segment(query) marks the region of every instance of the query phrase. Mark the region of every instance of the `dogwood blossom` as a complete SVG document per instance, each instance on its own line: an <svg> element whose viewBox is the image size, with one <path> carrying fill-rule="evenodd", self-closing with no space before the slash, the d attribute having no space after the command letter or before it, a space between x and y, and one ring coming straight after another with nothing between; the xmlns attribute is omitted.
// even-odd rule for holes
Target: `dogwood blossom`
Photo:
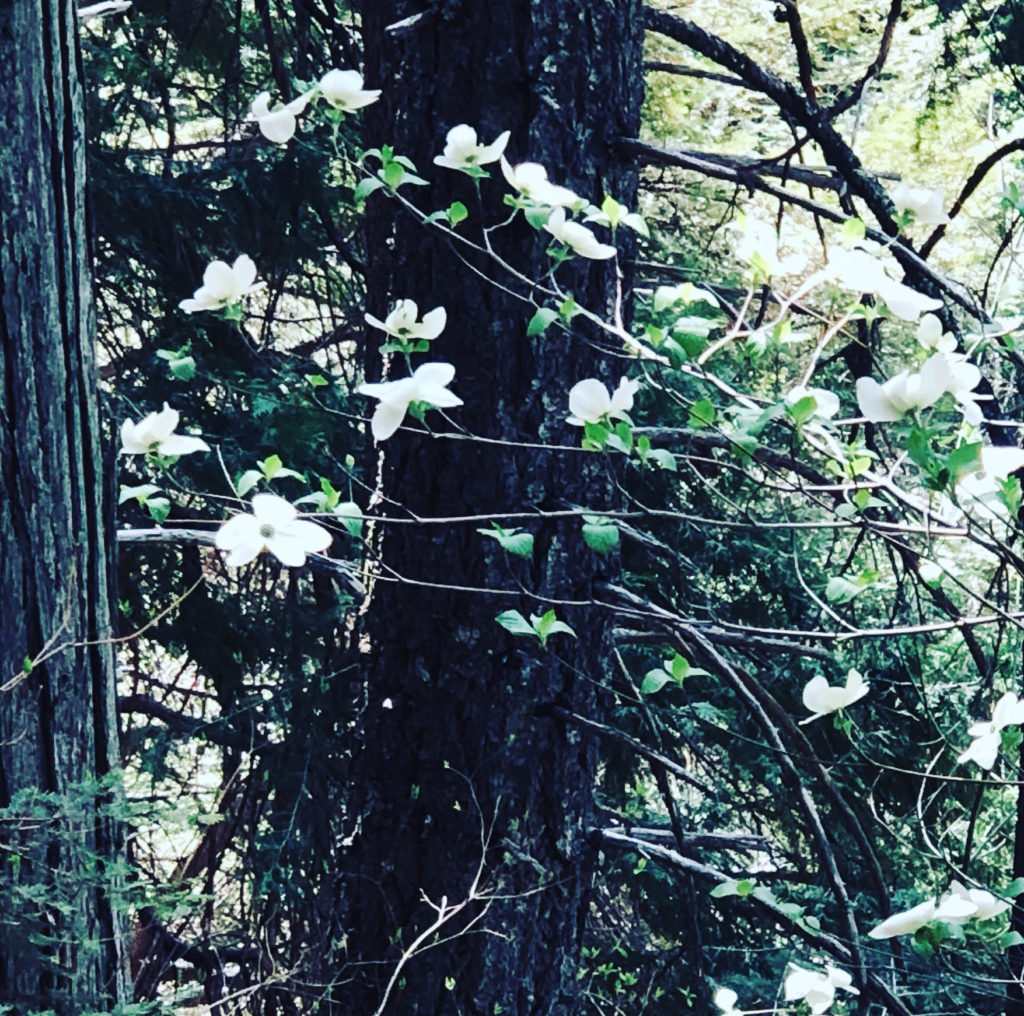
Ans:
<svg viewBox="0 0 1024 1016"><path fill-rule="evenodd" d="M1009 910L1011 906L1009 901L999 898L986 889L974 888L968 888L958 881L954 879L950 885L950 895L959 897L974 905L977 909L971 916L972 920L984 921L989 920Z"/></svg>
<svg viewBox="0 0 1024 1016"><path fill-rule="evenodd" d="M433 161L437 166L464 171L498 161L502 155L510 138L510 131L504 131L490 146L478 143L476 130L469 125L459 124L451 129L446 136L446 144L442 155L436 156Z"/></svg>
<svg viewBox="0 0 1024 1016"><path fill-rule="evenodd" d="M583 199L567 188L553 184L548 179L546 169L540 164L528 162L518 164L513 168L502 154L500 161L502 172L510 186L528 200L536 204L554 207L566 206L570 207L583 203Z"/></svg>
<svg viewBox="0 0 1024 1016"><path fill-rule="evenodd" d="M247 255L240 255L230 267L226 262L215 260L207 266L203 276L203 284L194 294L192 298L181 301L178 307L189 313L223 308L239 302L246 296L262 288L266 284L255 282L257 271L255 264Z"/></svg>
<svg viewBox="0 0 1024 1016"><path fill-rule="evenodd" d="M320 80L317 87L320 94L333 108L346 112L353 112L374 102L381 96L381 90L367 90L363 88L364 82L363 76L357 71L333 69L326 72Z"/></svg>
<svg viewBox="0 0 1024 1016"><path fill-rule="evenodd" d="M243 513L235 516L222 525L215 536L215 547L227 552L226 564L233 567L241 566L253 560L266 549L287 567L302 567L308 554L325 551L332 541L332 533L315 523L298 519L296 508L282 497L262 492L252 498L252 514Z"/></svg>
<svg viewBox="0 0 1024 1016"><path fill-rule="evenodd" d="M571 249L577 255L591 259L606 259L614 257L617 253L616 248L599 242L593 232L587 227L575 222L566 220L565 208L558 207L551 214L544 228L560 242Z"/></svg>
<svg viewBox="0 0 1024 1016"><path fill-rule="evenodd" d="M412 403L423 402L437 408L448 408L462 405L463 401L447 389L455 374L455 367L446 363L426 363L417 368L410 377L394 381L362 384L356 391L381 401L371 420L371 431L376 441L384 441L397 431Z"/></svg>
<svg viewBox="0 0 1024 1016"><path fill-rule="evenodd" d="M819 388L808 388L804 386L796 386L785 397L785 402L791 406L795 405L803 399L809 397L813 398L815 402L815 407L811 415L826 419L834 417L840 409L840 399L834 392Z"/></svg>
<svg viewBox="0 0 1024 1016"><path fill-rule="evenodd" d="M973 761L985 770L991 770L995 763L1001 743L1001 731L1007 727L1024 723L1024 701L1019 700L1014 692L1007 692L999 699L994 708L991 720L972 724L968 729L968 734L974 739L968 749L958 757L958 764Z"/></svg>
<svg viewBox="0 0 1024 1016"><path fill-rule="evenodd" d="M256 121L260 131L267 140L280 144L287 143L294 135L297 128L297 116L305 110L311 93L305 93L286 104L270 109L270 93L265 91L258 94L253 101L250 114Z"/></svg>
<svg viewBox="0 0 1024 1016"><path fill-rule="evenodd" d="M980 471L962 476L957 480L957 488L962 498L972 498L996 509L998 514L998 495L1003 482L1012 474L1024 468L1024 450L1013 446L996 446L986 445L981 448L980 453L982 467Z"/></svg>
<svg viewBox="0 0 1024 1016"><path fill-rule="evenodd" d="M784 258L779 257L779 237L776 229L749 213L738 218L734 228L743 232L734 246L734 253L737 258L747 264L753 265L756 261L769 277L789 275L801 272L806 264L806 256L799 254L794 254Z"/></svg>
<svg viewBox="0 0 1024 1016"><path fill-rule="evenodd" d="M842 288L852 292L879 296L893 314L904 320L916 321L922 313L939 309L942 305L941 300L929 297L893 279L887 274L883 265L874 255L860 248L851 250L836 248L831 251L825 268L810 279L808 285L826 279L833 281Z"/></svg>
<svg viewBox="0 0 1024 1016"><path fill-rule="evenodd" d="M720 988L715 993L713 999L716 1006L723 1011L721 1016L744 1016L744 1012L735 1008L738 1000L738 996L736 992L728 988Z"/></svg>
<svg viewBox="0 0 1024 1016"><path fill-rule="evenodd" d="M973 390L980 383L982 376L979 369L968 361L966 355L954 353L938 354L944 356L948 364L949 372L946 389L961 405L966 422L976 425L981 423L983 415L976 399L985 397L974 394Z"/></svg>
<svg viewBox="0 0 1024 1016"><path fill-rule="evenodd" d="M621 418L632 409L634 396L640 387L639 382L622 377L614 393L609 394L607 387L600 381L592 378L583 380L574 385L569 394L569 402L570 416L566 419L571 425L584 426L588 423L595 424L617 417Z"/></svg>
<svg viewBox="0 0 1024 1016"><path fill-rule="evenodd" d="M804 689L802 697L803 704L813 714L801 723L808 723L825 715L846 708L866 695L870 688L857 670L851 669L848 673L845 685L841 687L829 685L826 678L819 674L808 682Z"/></svg>
<svg viewBox="0 0 1024 1016"><path fill-rule="evenodd" d="M956 894L945 894L940 899L932 898L906 911L895 914L885 920L868 932L868 936L875 939L885 939L914 933L932 921L941 921L958 925L978 913L978 906L972 901Z"/></svg>
<svg viewBox="0 0 1024 1016"><path fill-rule="evenodd" d="M981 414L969 393L980 381L981 375L977 368L966 362L966 358L955 354L936 353L926 360L918 374L904 371L882 384L869 377L859 378L856 383L858 402L862 413L870 422L891 422L899 420L907 411L928 408L949 392L964 405L966 418L973 423L975 411Z"/></svg>
<svg viewBox="0 0 1024 1016"><path fill-rule="evenodd" d="M941 320L935 314L926 314L921 317L917 331L917 341L923 348L932 352L947 353L954 353L957 343L955 336L950 333L944 333Z"/></svg>
<svg viewBox="0 0 1024 1016"><path fill-rule="evenodd" d="M421 321L416 320L419 312L416 302L406 299L397 301L383 322L367 312L364 319L372 326L382 330L395 337L406 340L424 339L431 340L439 336L446 325L446 312L444 307L438 307L424 315Z"/></svg>
<svg viewBox="0 0 1024 1016"><path fill-rule="evenodd" d="M892 202L900 212L909 211L913 213L915 224L945 224L951 221L943 209L944 195L942 189L934 190L914 186L904 181L895 188L891 195Z"/></svg>
<svg viewBox="0 0 1024 1016"><path fill-rule="evenodd" d="M784 982L784 994L787 1001L801 1000L805 1001L815 1016L825 1013L833 1004L836 988L841 989L855 995L860 991L852 986L852 976L844 970L828 965L824 971L809 970L792 964Z"/></svg>
<svg viewBox="0 0 1024 1016"><path fill-rule="evenodd" d="M165 404L162 411L148 414L136 424L129 420L124 421L120 430L122 444L121 452L127 454L147 454L151 453L167 456L178 456L200 451L209 451L209 447L201 438L175 434L180 418L179 413Z"/></svg>

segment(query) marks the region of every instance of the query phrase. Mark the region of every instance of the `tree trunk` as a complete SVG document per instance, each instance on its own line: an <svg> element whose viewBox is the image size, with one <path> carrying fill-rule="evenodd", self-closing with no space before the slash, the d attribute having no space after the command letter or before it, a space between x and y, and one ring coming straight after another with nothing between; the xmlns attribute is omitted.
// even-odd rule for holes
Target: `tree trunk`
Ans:
<svg viewBox="0 0 1024 1016"><path fill-rule="evenodd" d="M381 563L369 606L370 664L361 742L349 811L356 826L339 917L348 952L335 994L339 1013L373 1013L404 950L439 914L429 906L475 899L425 942L433 947L409 960L391 991L386 1011L413 1014L574 1014L581 1011L577 973L592 861L587 841L596 764L592 747L545 712L553 704L592 714L608 654L610 617L592 604L594 585L619 567L584 546L579 518L502 521L535 534L533 561L510 556L476 530L490 523L408 524L412 516L438 518L618 505L613 464L606 456L577 450L582 432L566 424L568 388L593 375L614 386L623 370L598 350L616 347L577 317L571 334L553 325L542 337L526 337L534 292L486 259L459 252L507 288L484 281L456 257L452 247L404 214L395 203L374 195L367 211L368 311L381 318L395 299L414 298L423 312L442 304L449 314L446 330L414 364L440 359L456 366L453 389L466 403L449 415L470 434L504 444L450 439L402 430L382 445L376 548ZM433 187L407 189L421 207L442 208L459 199L472 211L459 232L480 239L479 227L505 219L507 187L496 163L478 201L471 179L432 164L450 127L468 122L486 144L510 129L509 162L543 162L552 178L599 205L605 193L634 205L636 173L616 155L616 138L637 135L642 84L640 7L634 0L439 0L406 28L387 27L423 11L424 3L376 0L363 6L368 86L385 89L368 122L368 137L411 158ZM618 287L614 262L578 260L558 275L580 305L611 315ZM520 219L491 236L498 253L529 278L539 279L551 263L544 252L551 238L526 226ZM509 608L540 615L552 605L578 636L554 635L547 647L505 634L494 617ZM382 374L376 333L369 335L369 376ZM404 376L404 366L395 357L390 377ZM434 414L440 431L454 430Z"/></svg>
<svg viewBox="0 0 1024 1016"><path fill-rule="evenodd" d="M0 93L0 174L5 186L0 209L0 375L4 381L0 422L0 585L5 600L0 615L0 841L0 1007L19 1013L50 1009L70 1016L100 1009L125 997L119 928L103 883L115 850L108 820L99 811L108 790L95 782L115 764L114 661L111 643L110 607L95 382L93 311L84 209L83 131L75 7L67 0L0 0L0 59L6 83Z"/></svg>

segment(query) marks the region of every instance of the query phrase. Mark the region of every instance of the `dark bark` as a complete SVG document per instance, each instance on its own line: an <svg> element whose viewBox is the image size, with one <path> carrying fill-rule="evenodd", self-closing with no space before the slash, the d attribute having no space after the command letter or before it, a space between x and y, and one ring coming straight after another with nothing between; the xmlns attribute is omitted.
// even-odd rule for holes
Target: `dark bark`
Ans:
<svg viewBox="0 0 1024 1016"><path fill-rule="evenodd" d="M0 420L0 585L5 599L0 618L0 838L3 848L0 887L3 929L0 933L0 1004L18 1013L49 1009L69 1016L100 1009L125 997L119 922L100 883L116 848L108 821L99 815L105 792L95 784L115 763L114 662L111 642L110 604L95 386L93 314L85 222L82 112L75 7L64 0L0 0L0 56L5 84L0 93L0 176L5 184L0 210L0 376L3 386ZM42 791L34 808L24 795Z"/></svg>
<svg viewBox="0 0 1024 1016"><path fill-rule="evenodd" d="M412 959L390 998L388 1013L573 1014L581 1011L577 971L592 859L587 848L595 767L592 742L553 716L552 703L592 716L610 635L609 616L591 604L593 586L618 567L585 548L577 520L551 519L534 525L534 560L510 559L471 524L428 526L375 524L381 568L368 604L371 659L350 815L356 828L339 915L350 961L339 973L337 1011L373 1013L400 955L435 915L423 899L461 903L483 861L482 894L440 932L447 941ZM406 31L388 32L387 27L425 6L392 0L364 5L368 85L385 89L367 122L371 143L391 143L435 183L410 195L436 209L460 199L488 225L506 217L500 196L508 191L496 164L484 185L482 213L469 178L431 164L451 126L468 122L487 144L510 129L509 161L540 161L554 179L599 204L606 193L635 206L635 172L616 153L615 139L637 133L641 89L641 12L634 0L511 0L438 2ZM589 375L617 384L623 363L601 355L609 341L585 325L526 338L530 290L481 258L473 263L514 290L511 294L483 281L455 258L451 248L377 195L367 209L368 310L380 317L393 299L416 298L422 310L445 305L449 324L426 359L450 361L457 369L453 389L466 403L451 415L473 435L510 442L578 444L580 432L566 425L568 388ZM380 516L459 516L579 503L605 509L618 504L611 468L603 456L432 438L403 429L383 446ZM553 636L547 652L506 635L493 618L504 609L540 614L551 604L579 637ZM610 315L616 291L615 265L586 261L564 272L579 305ZM533 279L544 274L548 238L520 223L492 237L500 255ZM369 336L368 374L379 375L378 334Z"/></svg>

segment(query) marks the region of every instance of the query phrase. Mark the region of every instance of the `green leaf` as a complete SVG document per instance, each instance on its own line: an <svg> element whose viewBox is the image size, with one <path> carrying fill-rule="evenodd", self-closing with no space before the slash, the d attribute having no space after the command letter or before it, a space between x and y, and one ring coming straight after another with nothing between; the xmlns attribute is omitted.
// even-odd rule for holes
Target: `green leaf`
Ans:
<svg viewBox="0 0 1024 1016"><path fill-rule="evenodd" d="M513 635L539 637L539 634L520 612L516 610L507 610L496 616L495 620L504 628Z"/></svg>
<svg viewBox="0 0 1024 1016"><path fill-rule="evenodd" d="M535 633L540 639L542 646L546 645L548 638L555 634L562 633L575 638L576 634L570 626L558 619L554 609L550 609L542 615L530 615L530 623Z"/></svg>
<svg viewBox="0 0 1024 1016"><path fill-rule="evenodd" d="M710 891L709 895L714 898L719 899L738 895L737 887L738 883L737 880L731 879L716 886Z"/></svg>
<svg viewBox="0 0 1024 1016"><path fill-rule="evenodd" d="M549 308L538 308L530 320L527 327L527 337L534 337L538 335L543 334L552 322L558 319L559 315L556 310Z"/></svg>
<svg viewBox="0 0 1024 1016"><path fill-rule="evenodd" d="M756 887L756 880L751 878L744 878L736 881L736 892L738 896L745 897L751 895L754 891Z"/></svg>
<svg viewBox="0 0 1024 1016"><path fill-rule="evenodd" d="M672 676L663 669L658 668L648 671L643 680L641 686L641 694L648 695L654 694L661 690L665 685L672 682Z"/></svg>
<svg viewBox="0 0 1024 1016"><path fill-rule="evenodd" d="M998 937L997 944L1000 949L1007 949L1024 944L1024 937L1018 932L1014 930L1009 930Z"/></svg>
<svg viewBox="0 0 1024 1016"><path fill-rule="evenodd" d="M559 304L558 311L559 316L568 324L577 314L581 312L579 307L571 295Z"/></svg>
<svg viewBox="0 0 1024 1016"><path fill-rule="evenodd" d="M593 450L599 450L605 447L611 432L604 424L586 422L584 426L584 447Z"/></svg>
<svg viewBox="0 0 1024 1016"><path fill-rule="evenodd" d="M406 176L406 170L398 161L393 161L383 165L382 172L384 181L389 188L395 190L400 187Z"/></svg>
<svg viewBox="0 0 1024 1016"><path fill-rule="evenodd" d="M190 355L169 361L169 365L172 375L178 380L187 381L192 379L195 375L196 371L196 365L194 360Z"/></svg>
<svg viewBox="0 0 1024 1016"><path fill-rule="evenodd" d="M600 554L609 554L617 548L620 539L618 527L613 523L599 516L584 516L584 523L582 529L584 540L588 547Z"/></svg>
<svg viewBox="0 0 1024 1016"><path fill-rule="evenodd" d="M134 499L142 506L150 497L161 489L153 484L143 484L136 486L129 486L121 485L120 490L118 504L123 504L127 501Z"/></svg>
<svg viewBox="0 0 1024 1016"><path fill-rule="evenodd" d="M283 463L280 457L276 454L272 454L265 459L257 462L264 476L267 480L271 480L283 468Z"/></svg>
<svg viewBox="0 0 1024 1016"><path fill-rule="evenodd" d="M262 472L258 470L246 470L238 479L235 484L235 492L239 497L243 497L263 480L264 477Z"/></svg>
<svg viewBox="0 0 1024 1016"><path fill-rule="evenodd" d="M330 382L321 375L319 374L306 375L306 382L314 389L325 386L329 386Z"/></svg>
<svg viewBox="0 0 1024 1016"><path fill-rule="evenodd" d="M676 455L665 449L652 449L647 454L647 458L658 468L666 471L675 472L677 471Z"/></svg>
<svg viewBox="0 0 1024 1016"><path fill-rule="evenodd" d="M830 577L827 583L825 593L827 599L831 602L840 604L847 603L863 591L863 587L859 586L845 578L840 576Z"/></svg>
<svg viewBox="0 0 1024 1016"><path fill-rule="evenodd" d="M999 489L999 498L1008 510L1011 518L1016 518L1020 513L1022 502L1022 490L1020 480L1016 477L1010 476L1000 482Z"/></svg>
<svg viewBox="0 0 1024 1016"><path fill-rule="evenodd" d="M532 558L534 545L534 538L532 534L515 529L505 530L496 523L492 523L492 529L476 529L480 534L496 540L505 551L526 558Z"/></svg>
<svg viewBox="0 0 1024 1016"><path fill-rule="evenodd" d="M384 183L379 179L375 177L366 177L359 182L356 187L353 194L354 200L358 203L365 201L368 196L375 191L383 187Z"/></svg>
<svg viewBox="0 0 1024 1016"><path fill-rule="evenodd" d="M959 444L949 455L944 462L949 472L949 482L951 486L970 474L980 472L984 469L980 453L982 446L981 442Z"/></svg>
<svg viewBox="0 0 1024 1016"><path fill-rule="evenodd" d="M680 686L687 677L695 675L700 675L707 676L708 672L701 668L692 667L688 660L687 660L678 653L675 653L671 661L665 661L665 666L671 673Z"/></svg>
<svg viewBox="0 0 1024 1016"><path fill-rule="evenodd" d="M363 518L362 511L354 501L338 502L331 509L334 515L341 519L346 531L352 536L357 538L361 535ZM330 494L328 494L328 507L330 507Z"/></svg>
<svg viewBox="0 0 1024 1016"><path fill-rule="evenodd" d="M643 237L649 239L650 235L649 229L645 220L639 213L628 213L621 219L622 223L630 228Z"/></svg>
<svg viewBox="0 0 1024 1016"><path fill-rule="evenodd" d="M328 509L333 509L340 503L340 494L326 477L322 477L320 481L321 490L324 496L324 506ZM355 502L347 502L351 505Z"/></svg>
<svg viewBox="0 0 1024 1016"><path fill-rule="evenodd" d="M170 511L170 503L167 498L159 497L149 498L145 503L145 506L150 515L158 525L162 524L168 518Z"/></svg>
<svg viewBox="0 0 1024 1016"><path fill-rule="evenodd" d="M551 214L551 210L546 208L529 207L524 210L524 214L528 222L534 229L539 230L545 226Z"/></svg>
<svg viewBox="0 0 1024 1016"><path fill-rule="evenodd" d="M866 234L864 222L860 218L853 217L846 220L843 224L841 231L841 238L844 245L851 246L859 241L864 239Z"/></svg>
<svg viewBox="0 0 1024 1016"><path fill-rule="evenodd" d="M456 201L449 206L446 214L449 222L452 227L456 227L461 222L468 218L468 210L462 202Z"/></svg>
<svg viewBox="0 0 1024 1016"><path fill-rule="evenodd" d="M688 420L689 426L695 429L700 429L711 426L714 422L716 413L714 406L708 397L700 400L691 407Z"/></svg>
<svg viewBox="0 0 1024 1016"><path fill-rule="evenodd" d="M812 394L801 398L794 404L786 406L786 412L797 426L798 426L810 418L818 407L817 401Z"/></svg>
<svg viewBox="0 0 1024 1016"><path fill-rule="evenodd" d="M1015 898L1024 893L1024 877L1018 877L1011 881L1005 889L996 895L1008 898Z"/></svg>

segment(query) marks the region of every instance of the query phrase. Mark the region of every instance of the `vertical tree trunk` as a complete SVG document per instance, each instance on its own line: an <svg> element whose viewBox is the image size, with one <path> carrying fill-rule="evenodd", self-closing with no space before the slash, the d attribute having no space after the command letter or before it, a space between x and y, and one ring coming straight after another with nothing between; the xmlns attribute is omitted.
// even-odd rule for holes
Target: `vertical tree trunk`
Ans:
<svg viewBox="0 0 1024 1016"><path fill-rule="evenodd" d="M455 256L453 248L411 220L393 203L374 195L368 206L368 311L381 317L395 299L413 298L423 310L445 305L449 324L420 362L440 359L456 366L453 389L466 403L452 415L471 434L499 443L441 439L401 430L382 447L380 516L406 523L378 522L380 571L370 603L371 662L360 754L349 808L358 820L340 915L349 960L336 993L339 1012L373 1013L400 955L436 915L421 894L437 905L464 901L482 864L482 896L449 922L403 970L386 1011L410 1014L575 1014L581 1010L576 976L592 859L586 842L596 761L589 745L544 712L552 704L592 713L607 657L610 617L592 604L594 583L617 568L617 560L598 558L582 541L580 518L513 522L536 536L532 562L511 557L475 530L489 523L407 524L412 516L440 518L618 504L612 467L602 455L536 445L579 445L580 431L566 424L568 389L579 379L597 375L614 385L622 372L598 351L611 344L577 318L571 335L553 326L543 337L527 338L531 290L483 258L460 252L507 288L485 282ZM438 209L460 199L472 212L460 231L479 239L479 228L505 219L507 187L495 163L480 205L469 177L431 164L451 126L468 122L487 144L509 129L508 160L543 162L552 179L599 204L604 194L635 202L635 173L615 155L615 138L637 132L641 91L641 16L635 0L440 0L431 4L376 0L363 6L368 85L385 89L367 124L372 144L390 143L436 183L409 195ZM579 305L610 314L618 291L615 264L580 260L562 275ZM500 255L531 279L544 275L549 235L528 228L521 220L491 236ZM506 609L539 614L552 605L579 637L553 636L547 650L507 635L493 620ZM379 376L378 335L370 335L369 375ZM426 15L397 30L388 27L427 8Z"/></svg>
<svg viewBox="0 0 1024 1016"><path fill-rule="evenodd" d="M101 888L114 849L107 822L97 815L103 791L94 784L116 761L113 652L110 642L110 608L95 383L93 312L84 209L83 128L75 9L69 0L0 0L0 64L5 70L0 95L0 177L4 182L0 213L0 375L3 385L0 425L0 586L4 599L0 620L0 839L0 1005L18 1013L49 1009L70 1016L97 1010L124 997L120 941L108 897Z"/></svg>

